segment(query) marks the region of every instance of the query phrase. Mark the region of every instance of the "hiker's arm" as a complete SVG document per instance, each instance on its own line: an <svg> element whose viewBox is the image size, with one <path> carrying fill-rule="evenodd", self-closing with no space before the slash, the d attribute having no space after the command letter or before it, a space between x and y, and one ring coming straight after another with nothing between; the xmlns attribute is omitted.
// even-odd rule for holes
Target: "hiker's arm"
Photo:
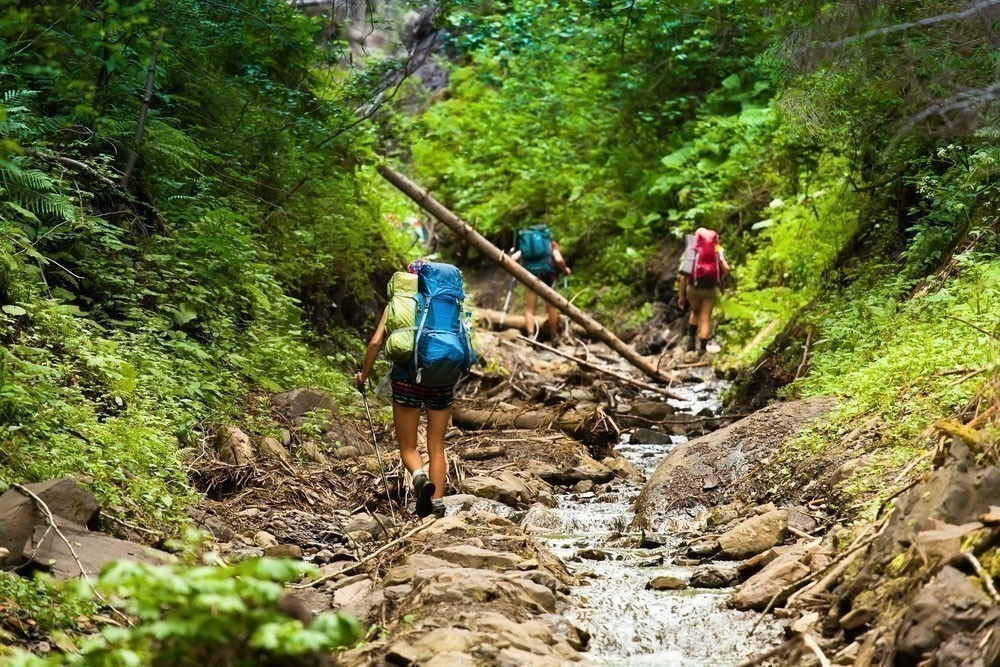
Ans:
<svg viewBox="0 0 1000 667"><path fill-rule="evenodd" d="M686 306L686 288L688 279L686 273L680 273L679 276L678 299L678 306L683 310Z"/></svg>
<svg viewBox="0 0 1000 667"><path fill-rule="evenodd" d="M552 258L555 265L559 267L561 271L567 275L571 274L571 269L567 266L564 258L557 244L553 242L552 247Z"/></svg>
<svg viewBox="0 0 1000 667"><path fill-rule="evenodd" d="M362 387L369 376L380 351L384 343L386 336L386 330L385 323L388 309L384 309L380 321L375 331L368 344L365 355L361 371L355 373L355 381L358 386Z"/></svg>

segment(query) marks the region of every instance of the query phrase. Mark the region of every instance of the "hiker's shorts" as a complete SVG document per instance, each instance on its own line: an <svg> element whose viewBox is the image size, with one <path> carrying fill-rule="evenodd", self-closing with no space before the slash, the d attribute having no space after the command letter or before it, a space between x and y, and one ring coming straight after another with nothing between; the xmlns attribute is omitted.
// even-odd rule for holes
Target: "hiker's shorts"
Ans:
<svg viewBox="0 0 1000 667"><path fill-rule="evenodd" d="M697 304L705 302L709 303L713 308L718 298L718 291L717 287L701 287L689 284L686 289L686 299L693 307Z"/></svg>
<svg viewBox="0 0 1000 667"><path fill-rule="evenodd" d="M392 390L392 401L400 406L412 408L425 408L429 410L443 410L449 408L454 402L453 386L441 387L424 387L413 383L407 380L393 380L391 384Z"/></svg>

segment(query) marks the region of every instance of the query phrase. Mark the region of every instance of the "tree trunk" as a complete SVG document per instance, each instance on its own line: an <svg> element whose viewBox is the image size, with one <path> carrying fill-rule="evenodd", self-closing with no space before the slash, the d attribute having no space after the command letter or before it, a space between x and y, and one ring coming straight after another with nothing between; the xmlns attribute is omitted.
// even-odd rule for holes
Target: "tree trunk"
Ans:
<svg viewBox="0 0 1000 667"><path fill-rule="evenodd" d="M476 325L494 330L517 329L523 333L527 333L526 322L526 316L508 312L505 317L501 311L481 308L472 308L472 319ZM586 331L579 325L573 322L571 331L574 335L581 336L586 335ZM539 330L543 333L548 333L548 322L546 318L537 323Z"/></svg>
<svg viewBox="0 0 1000 667"><path fill-rule="evenodd" d="M463 240L479 250L530 289L582 327L590 337L604 342L636 368L655 380L669 383L669 378L616 336L612 332L571 303L564 297L527 271L460 218L434 199L424 190L401 174L381 163L376 168L383 177L453 231Z"/></svg>

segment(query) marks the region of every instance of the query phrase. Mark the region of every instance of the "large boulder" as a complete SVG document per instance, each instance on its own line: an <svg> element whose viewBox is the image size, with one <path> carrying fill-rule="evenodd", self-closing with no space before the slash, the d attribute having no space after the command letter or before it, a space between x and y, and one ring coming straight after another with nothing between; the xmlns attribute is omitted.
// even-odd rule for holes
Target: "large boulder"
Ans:
<svg viewBox="0 0 1000 667"><path fill-rule="evenodd" d="M97 577L105 565L117 560L128 560L160 565L172 562L176 559L170 554L142 545L111 537L98 532L91 532L84 527L56 520L66 541L47 525L37 525L24 548L24 554L33 567L50 571L53 576L64 579L77 578L85 574L90 577Z"/></svg>
<svg viewBox="0 0 1000 667"><path fill-rule="evenodd" d="M216 446L219 460L237 466L253 465L256 459L250 437L239 428L231 426L224 426L218 433L216 439Z"/></svg>
<svg viewBox="0 0 1000 667"><path fill-rule="evenodd" d="M510 471L503 471L495 477L479 476L468 478L460 482L458 486L461 492L497 501L512 507L525 507L532 501L532 495L526 484Z"/></svg>
<svg viewBox="0 0 1000 667"><path fill-rule="evenodd" d="M829 413L836 405L835 399L821 397L769 406L723 429L676 446L653 473L636 502L636 517L633 527L661 531L669 520L691 517L691 509L699 510L733 501L733 493L743 489L734 484L748 473L761 461L815 420ZM706 485L705 480L717 478L718 482Z"/></svg>
<svg viewBox="0 0 1000 667"><path fill-rule="evenodd" d="M752 610L764 610L773 598L777 604L782 603L792 591L785 592L783 596L775 597L792 583L798 580L810 572L810 568L795 557L778 557L742 584L730 602L731 606L741 611Z"/></svg>
<svg viewBox="0 0 1000 667"><path fill-rule="evenodd" d="M71 476L58 479L24 485L26 489L39 498L56 518L58 525L75 524L94 529L98 528L100 507L94 495ZM10 489L0 497L0 546L8 551L8 560L13 564L20 563L36 526L48 524L45 513L34 499L17 489Z"/></svg>

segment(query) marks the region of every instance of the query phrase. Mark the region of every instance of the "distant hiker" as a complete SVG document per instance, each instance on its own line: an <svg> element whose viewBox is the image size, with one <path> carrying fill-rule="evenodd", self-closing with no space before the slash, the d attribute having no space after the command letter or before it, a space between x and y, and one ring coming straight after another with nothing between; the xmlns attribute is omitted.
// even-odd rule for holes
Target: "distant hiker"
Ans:
<svg viewBox="0 0 1000 667"><path fill-rule="evenodd" d="M418 516L425 517L432 513L439 518L446 512L443 502L446 481L445 436L450 424L455 384L469 369L476 360L465 323L464 301L465 295L460 271L452 265L418 260L409 265L406 272L397 272L389 283L389 302L367 347L362 369L353 377L359 388L364 386L383 346L388 358L394 362L391 374L393 420L402 462L411 475ZM428 471L417 448L417 433L422 410L426 410Z"/></svg>
<svg viewBox="0 0 1000 667"><path fill-rule="evenodd" d="M569 276L571 272L564 259L557 242L552 239L550 230L545 224L538 224L518 232L517 249L510 257L518 262L534 276L550 287L554 286L557 276L557 270ZM525 313L527 336L535 337L538 330L534 315L538 297L534 291L528 290L525 296ZM550 341L554 344L558 342L559 322L559 311L551 304L546 301Z"/></svg>
<svg viewBox="0 0 1000 667"><path fill-rule="evenodd" d="M699 228L694 235L689 235L686 249L679 274L678 304L682 310L690 304L685 347L686 351L698 350L698 356L704 355L712 333L711 316L718 297L719 287L730 269L724 258L717 232L704 228Z"/></svg>

